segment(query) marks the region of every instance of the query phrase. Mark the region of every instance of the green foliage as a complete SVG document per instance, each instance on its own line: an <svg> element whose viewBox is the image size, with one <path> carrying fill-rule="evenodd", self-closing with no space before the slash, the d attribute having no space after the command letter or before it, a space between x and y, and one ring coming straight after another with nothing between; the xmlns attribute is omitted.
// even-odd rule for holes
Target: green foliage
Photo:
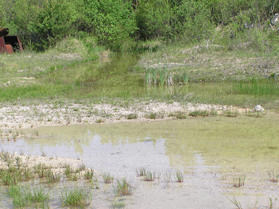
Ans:
<svg viewBox="0 0 279 209"><path fill-rule="evenodd" d="M180 40L187 43L211 39L218 37L222 37L222 42L232 46L239 42L244 42L252 38L252 42L251 46L256 46L259 50L263 50L263 43L267 40L272 41L273 46L278 45L278 35L270 33L271 29L269 27L270 19L274 14L279 12L279 4L277 0L267 0L263 1L255 0L133 0L129 1L125 0L85 0L81 1L75 0L41 0L37 1L33 0L0 0L0 26L10 28L10 35L18 35L24 44L31 49L44 50L52 46L58 41L69 36L73 36L84 39L90 39L94 42L108 47L113 50L130 49L138 46L133 41L159 40L174 41ZM214 26L222 31L212 37ZM145 44L139 44L139 46L145 48ZM248 32L248 28L254 29Z"/></svg>
<svg viewBox="0 0 279 209"><path fill-rule="evenodd" d="M89 190L81 188L82 189L75 187L77 188L75 188L71 190L65 190L62 192L61 193L60 197L62 206L75 206L84 207L90 204L91 200L91 193Z"/></svg>
<svg viewBox="0 0 279 209"><path fill-rule="evenodd" d="M32 31L36 34L36 38L35 43L38 44L34 46L38 49L45 49L49 46L53 46L57 40L61 39L68 34L72 24L76 20L75 10L71 7L72 5L66 0L47 0L43 7L45 9L41 9L37 17L37 19L32 25Z"/></svg>
<svg viewBox="0 0 279 209"><path fill-rule="evenodd" d="M129 36L133 34L136 28L136 25L133 11L131 10L131 6L128 1L120 0L102 0L98 1L92 0L85 0L85 9L86 21L89 25L90 30L98 39L98 43L106 45L111 48L116 49L120 48L124 41L129 38Z"/></svg>

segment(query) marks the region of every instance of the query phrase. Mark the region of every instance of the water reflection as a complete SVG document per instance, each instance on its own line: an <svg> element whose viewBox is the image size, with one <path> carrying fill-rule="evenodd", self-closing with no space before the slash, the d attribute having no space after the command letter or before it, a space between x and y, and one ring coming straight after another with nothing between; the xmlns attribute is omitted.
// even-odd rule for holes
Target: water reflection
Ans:
<svg viewBox="0 0 279 209"><path fill-rule="evenodd" d="M43 150L49 157L54 156L75 158L80 157L88 166L101 171L110 171L120 175L135 175L135 169L141 167L145 167L162 172L169 169L178 169L187 170L188 167L195 166L219 166L219 172L233 172L233 168L237 168L239 172L255 172L260 166L266 173L266 168L273 166L279 156L278 146L279 132L279 118L277 114L270 113L262 118L253 118L245 116L240 116L236 118L218 117L199 118L182 120L145 123L125 123L119 124L85 125L65 127L43 127L38 129L40 136L38 139L22 139L15 142L3 142L1 147L5 150L20 152L21 149L25 154L40 155ZM34 132L34 130L28 130L30 133ZM202 170L196 172L207 172Z"/></svg>

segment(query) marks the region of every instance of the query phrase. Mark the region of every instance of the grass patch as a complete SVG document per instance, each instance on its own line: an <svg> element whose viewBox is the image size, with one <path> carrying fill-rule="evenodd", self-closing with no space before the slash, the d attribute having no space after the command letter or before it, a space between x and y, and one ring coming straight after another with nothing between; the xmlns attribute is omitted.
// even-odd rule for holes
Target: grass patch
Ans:
<svg viewBox="0 0 279 209"><path fill-rule="evenodd" d="M113 209L125 208L125 202L124 201L120 201L116 200L112 202L111 205Z"/></svg>
<svg viewBox="0 0 279 209"><path fill-rule="evenodd" d="M104 182L104 183L109 184L113 182L114 178L113 175L112 177L110 173L103 173L102 175Z"/></svg>
<svg viewBox="0 0 279 209"><path fill-rule="evenodd" d="M176 178L177 182L182 183L184 180L184 176L182 172L178 171L176 173Z"/></svg>
<svg viewBox="0 0 279 209"><path fill-rule="evenodd" d="M138 117L138 115L136 114L130 113L132 114L129 114L125 117L128 119L137 119Z"/></svg>
<svg viewBox="0 0 279 209"><path fill-rule="evenodd" d="M62 206L84 207L88 206L91 202L91 192L88 190L81 188L75 188L71 190L66 190L62 191L60 197Z"/></svg>
<svg viewBox="0 0 279 209"><path fill-rule="evenodd" d="M204 117L208 116L211 114L209 112L204 110L205 111L197 110L195 111L193 111L189 113L190 116L195 117L201 116Z"/></svg>
<svg viewBox="0 0 279 209"><path fill-rule="evenodd" d="M61 175L58 173L54 173L50 171L49 172L47 176L47 181L50 183L55 183L60 182L61 178Z"/></svg>
<svg viewBox="0 0 279 209"><path fill-rule="evenodd" d="M174 117L178 119L186 119L187 117L186 113L185 112L177 111L179 112L171 113L170 112L169 117Z"/></svg>
<svg viewBox="0 0 279 209"><path fill-rule="evenodd" d="M94 170L92 169L89 170L88 169L84 175L84 178L87 180L91 180L93 178L94 174Z"/></svg>
<svg viewBox="0 0 279 209"><path fill-rule="evenodd" d="M252 117L259 118L263 117L264 113L259 111L249 111L247 114L248 117Z"/></svg>
<svg viewBox="0 0 279 209"><path fill-rule="evenodd" d="M144 179L146 181L154 181L156 177L156 173L154 172L147 171Z"/></svg>
<svg viewBox="0 0 279 209"><path fill-rule="evenodd" d="M279 84L277 81L269 80L260 80L254 79L249 83L241 83L243 82L238 83L234 83L232 88L232 92L236 94L246 94L258 96L261 95L279 95Z"/></svg>
<svg viewBox="0 0 279 209"><path fill-rule="evenodd" d="M238 112L236 111L225 111L224 114L225 116L230 117L237 117L238 116Z"/></svg>
<svg viewBox="0 0 279 209"><path fill-rule="evenodd" d="M16 207L22 207L29 206L35 203L41 203L46 201L49 199L49 195L45 193L43 189L40 187L35 187L31 189L30 187L26 187L15 185L10 187L9 188L8 190L9 196L13 198L13 205Z"/></svg>
<svg viewBox="0 0 279 209"><path fill-rule="evenodd" d="M124 178L120 180L118 179L117 178L116 183L113 187L116 195L124 196L127 195L132 195L133 191L133 187L129 184L125 178Z"/></svg>

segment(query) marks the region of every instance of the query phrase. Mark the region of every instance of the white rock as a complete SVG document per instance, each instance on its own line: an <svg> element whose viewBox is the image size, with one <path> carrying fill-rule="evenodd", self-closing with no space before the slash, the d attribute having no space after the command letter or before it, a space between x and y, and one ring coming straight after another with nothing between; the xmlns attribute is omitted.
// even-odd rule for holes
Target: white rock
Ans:
<svg viewBox="0 0 279 209"><path fill-rule="evenodd" d="M260 105L256 105L254 109L255 111L262 112L264 111L264 108Z"/></svg>

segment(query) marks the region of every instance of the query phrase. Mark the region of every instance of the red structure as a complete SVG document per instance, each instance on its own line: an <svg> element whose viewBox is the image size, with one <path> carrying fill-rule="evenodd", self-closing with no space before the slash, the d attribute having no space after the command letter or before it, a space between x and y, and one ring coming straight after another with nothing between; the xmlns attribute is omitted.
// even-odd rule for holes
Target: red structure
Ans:
<svg viewBox="0 0 279 209"><path fill-rule="evenodd" d="M7 28L0 30L0 53L8 53L10 54L14 52L18 51L22 52L23 50L22 45L18 37L16 36L7 36L9 33L9 29Z"/></svg>

